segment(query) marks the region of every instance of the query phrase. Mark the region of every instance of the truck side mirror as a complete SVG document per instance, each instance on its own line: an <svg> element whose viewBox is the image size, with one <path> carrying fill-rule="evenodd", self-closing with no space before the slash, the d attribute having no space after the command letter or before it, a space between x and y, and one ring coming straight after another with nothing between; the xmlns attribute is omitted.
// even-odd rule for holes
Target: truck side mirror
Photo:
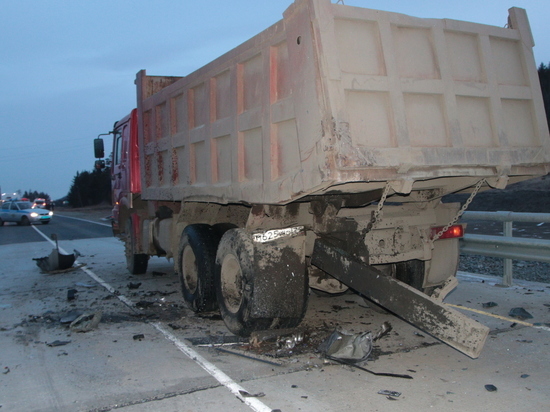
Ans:
<svg viewBox="0 0 550 412"><path fill-rule="evenodd" d="M104 146L103 139L99 138L95 138L97 139L94 139L94 148L95 158L97 158L99 159L104 157Z"/></svg>

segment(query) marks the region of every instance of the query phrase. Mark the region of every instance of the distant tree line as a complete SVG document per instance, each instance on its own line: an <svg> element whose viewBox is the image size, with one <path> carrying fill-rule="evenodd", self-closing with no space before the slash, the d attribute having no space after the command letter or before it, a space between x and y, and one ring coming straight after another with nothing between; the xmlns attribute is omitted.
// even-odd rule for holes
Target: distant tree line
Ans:
<svg viewBox="0 0 550 412"><path fill-rule="evenodd" d="M25 198L31 200L29 201L33 201L38 198L46 199L46 200L50 199L50 197L47 193L43 192L39 192L30 190L23 192L22 198Z"/></svg>
<svg viewBox="0 0 550 412"><path fill-rule="evenodd" d="M541 63L538 69L539 78L540 80L543 98L546 111L547 120L550 128L550 63L547 65Z"/></svg>
<svg viewBox="0 0 550 412"><path fill-rule="evenodd" d="M111 204L111 187L110 168L108 167L101 170L96 169L91 172L85 171L77 172L74 178L67 197L69 204L74 208L96 205L103 203Z"/></svg>

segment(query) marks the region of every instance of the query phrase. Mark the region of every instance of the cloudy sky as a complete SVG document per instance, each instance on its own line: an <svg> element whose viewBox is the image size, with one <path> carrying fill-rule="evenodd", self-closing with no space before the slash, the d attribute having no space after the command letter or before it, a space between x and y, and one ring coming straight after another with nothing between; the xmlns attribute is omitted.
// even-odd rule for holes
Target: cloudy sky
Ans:
<svg viewBox="0 0 550 412"><path fill-rule="evenodd" d="M293 0L0 0L0 76L2 85L0 95L0 187L3 192L34 190L49 193L54 200L66 195L77 171L93 170L92 140L99 134L111 130L113 123L128 113L135 105L135 75L142 68L152 75L184 76L263 30L280 19ZM344 0L345 4L403 13L419 17L450 18L500 26L506 25L509 7L515 6L527 9L536 44L535 57L537 64L550 62L549 0L416 0Z"/></svg>

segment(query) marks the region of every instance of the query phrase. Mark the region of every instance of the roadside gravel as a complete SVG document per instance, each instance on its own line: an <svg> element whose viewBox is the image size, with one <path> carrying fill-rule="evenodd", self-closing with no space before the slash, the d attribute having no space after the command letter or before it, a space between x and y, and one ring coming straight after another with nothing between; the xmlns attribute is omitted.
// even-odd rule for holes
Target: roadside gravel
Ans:
<svg viewBox="0 0 550 412"><path fill-rule="evenodd" d="M476 274L487 275L502 277L504 268L503 259L476 255L461 255L459 265L459 270L462 271ZM550 264L542 262L526 261L521 261L513 260L513 279L519 279L538 282L550 283Z"/></svg>

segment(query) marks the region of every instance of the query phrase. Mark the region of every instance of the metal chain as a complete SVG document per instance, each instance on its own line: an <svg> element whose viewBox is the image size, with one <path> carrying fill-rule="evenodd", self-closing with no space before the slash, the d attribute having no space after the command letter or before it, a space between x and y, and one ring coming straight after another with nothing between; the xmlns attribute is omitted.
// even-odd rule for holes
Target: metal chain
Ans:
<svg viewBox="0 0 550 412"><path fill-rule="evenodd" d="M469 206L478 192L486 181L486 179L481 179L476 185L470 196L452 220L445 226L433 237L432 242L434 242L440 238L449 228L457 222Z"/></svg>
<svg viewBox="0 0 550 412"><path fill-rule="evenodd" d="M375 226L381 219L381 214L384 203L385 202L390 190L390 186L389 182L387 182L384 189L382 196L379 202L376 210L373 214L371 221L371 228Z"/></svg>

